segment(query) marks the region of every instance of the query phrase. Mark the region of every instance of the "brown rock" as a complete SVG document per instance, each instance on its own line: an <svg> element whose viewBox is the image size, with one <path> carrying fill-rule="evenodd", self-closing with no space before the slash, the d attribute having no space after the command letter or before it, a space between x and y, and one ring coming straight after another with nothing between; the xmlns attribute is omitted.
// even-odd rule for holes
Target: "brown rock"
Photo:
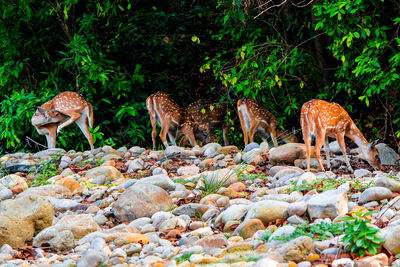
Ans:
<svg viewBox="0 0 400 267"><path fill-rule="evenodd" d="M16 198L33 195L39 195L44 197L48 197L47 196L56 198L60 199L71 198L72 195L70 190L67 188L63 186L54 184L47 184L49 185L45 185L37 187L33 187L29 188L25 191L16 196L18 197Z"/></svg>
<svg viewBox="0 0 400 267"><path fill-rule="evenodd" d="M56 184L61 185L67 188L72 192L74 192L76 189L80 187L80 185L78 181L71 177L65 177L56 181Z"/></svg>
<svg viewBox="0 0 400 267"><path fill-rule="evenodd" d="M209 236L204 237L194 243L194 245L198 245L203 247L204 249L213 248L223 248L227 247L228 243L226 238L224 235L220 234L219 235Z"/></svg>
<svg viewBox="0 0 400 267"><path fill-rule="evenodd" d="M242 183L244 182L237 182L233 184L232 184L227 188L229 188L237 192L241 192L246 190L247 189L246 186Z"/></svg>
<svg viewBox="0 0 400 267"><path fill-rule="evenodd" d="M293 164L296 159L305 159L306 157L305 144L299 143L289 143L278 147L270 149L269 154L269 159L272 164L283 163L288 163ZM311 157L315 157L314 148L315 147L311 147Z"/></svg>
<svg viewBox="0 0 400 267"><path fill-rule="evenodd" d="M252 237L256 231L257 232L259 230L264 230L265 228L261 220L260 220L256 218L254 219L250 219L241 223L235 230L233 233L233 235L238 235L243 237L244 239Z"/></svg>

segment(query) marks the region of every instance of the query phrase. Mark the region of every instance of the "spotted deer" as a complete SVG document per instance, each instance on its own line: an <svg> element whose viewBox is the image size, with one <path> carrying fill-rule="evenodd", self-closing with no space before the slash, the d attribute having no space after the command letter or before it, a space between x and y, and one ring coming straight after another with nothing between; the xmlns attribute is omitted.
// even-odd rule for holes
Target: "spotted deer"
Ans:
<svg viewBox="0 0 400 267"><path fill-rule="evenodd" d="M210 142L214 134L213 130L218 129L222 129L223 140L225 145L228 145L228 140L226 136L229 127L226 121L226 117L228 114L227 105L222 103L214 103L208 102L204 100L199 100L195 102L190 104L186 109L184 123L181 128L183 133L189 138L194 138L194 134L196 131L200 133L204 136L205 142Z"/></svg>
<svg viewBox="0 0 400 267"><path fill-rule="evenodd" d="M36 128L39 133L46 136L47 142L49 148L55 148L56 137L63 128L75 122L81 130L87 139L92 150L94 149L92 136L89 130L89 126L93 127L93 110L92 105L83 98L79 93L73 92L64 92L57 95L51 100L38 107L31 120L32 124Z"/></svg>
<svg viewBox="0 0 400 267"><path fill-rule="evenodd" d="M343 154L348 168L353 173L346 151L344 136L348 137L358 145L369 164L376 169L380 169L380 160L378 152L375 147L376 141L369 143L365 138L348 114L339 104L327 102L323 100L313 99L302 105L301 112L301 117L300 121L304 140L306 146L307 170L310 170L310 150L312 135L316 138L314 150L317 159L322 170L324 169L320 155L320 153L323 143L327 152L327 167L330 168L330 154L328 141L328 137L332 137L336 138Z"/></svg>
<svg viewBox="0 0 400 267"><path fill-rule="evenodd" d="M254 141L254 135L257 135L261 137L263 141L267 141L269 134L275 146L278 146L277 136L285 142L287 143L292 142L297 142L296 136L285 133L276 127L278 127L278 123L274 115L266 109L251 98L246 98L244 99L239 99L237 102L237 110L240 122L244 137L244 141L245 145Z"/></svg>
<svg viewBox="0 0 400 267"><path fill-rule="evenodd" d="M161 128L160 134L159 135L165 147L168 147L167 137L166 139L167 134L172 145L176 146L176 139L179 127L184 121L184 114L185 110L174 101L167 93L163 92L158 92L149 96L146 100L146 105L149 112L152 128L152 134L153 150L157 149L156 148L156 125L159 124ZM193 145L195 145L195 141L194 137L188 141Z"/></svg>

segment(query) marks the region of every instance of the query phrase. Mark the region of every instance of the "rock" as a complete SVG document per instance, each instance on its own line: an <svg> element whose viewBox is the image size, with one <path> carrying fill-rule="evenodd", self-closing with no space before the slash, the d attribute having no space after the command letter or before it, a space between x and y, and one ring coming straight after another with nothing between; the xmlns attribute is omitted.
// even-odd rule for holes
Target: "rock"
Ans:
<svg viewBox="0 0 400 267"><path fill-rule="evenodd" d="M56 184L63 186L67 188L72 192L74 192L76 189L80 187L80 185L78 181L71 177L64 177L56 181Z"/></svg>
<svg viewBox="0 0 400 267"><path fill-rule="evenodd" d="M269 170L269 175L273 177L280 171L284 169L291 169L295 170L295 172L305 173L303 172L305 171L297 167L291 166L283 166L277 165L279 166L275 166L271 167L270 172Z"/></svg>
<svg viewBox="0 0 400 267"><path fill-rule="evenodd" d="M276 253L277 252L282 255L283 259L286 261L290 261L299 262L305 259L309 254L314 252L314 245L313 241L310 237L306 236L301 236L299 237L294 239L288 242L283 244L276 249Z"/></svg>
<svg viewBox="0 0 400 267"><path fill-rule="evenodd" d="M375 182L375 186L385 187L394 192L400 193L400 182L394 179L390 178L386 176L380 176Z"/></svg>
<svg viewBox="0 0 400 267"><path fill-rule="evenodd" d="M184 148L176 146L168 146L164 151L164 152L166 156L170 156L176 153L180 153L184 151Z"/></svg>
<svg viewBox="0 0 400 267"><path fill-rule="evenodd" d="M239 150L236 146L232 145L227 145L229 146L224 146L218 149L218 152L220 152L224 154L226 154L237 153Z"/></svg>
<svg viewBox="0 0 400 267"><path fill-rule="evenodd" d="M307 204L307 208L308 214L310 218L323 218L327 217L330 218L334 218L339 215L341 216L345 215L348 211L347 198L347 192L343 190L330 190L319 194L312 195Z"/></svg>
<svg viewBox="0 0 400 267"><path fill-rule="evenodd" d="M269 146L268 142L263 142L259 145L261 146L259 147L262 153L265 153L269 151Z"/></svg>
<svg viewBox="0 0 400 267"><path fill-rule="evenodd" d="M178 175L188 175L192 176L193 175L197 175L199 173L200 169L195 165L191 165L187 166L183 166L178 169L177 172Z"/></svg>
<svg viewBox="0 0 400 267"><path fill-rule="evenodd" d="M395 225L397 226L389 226L383 229L382 234L384 236L378 236L381 237L385 240L383 244L383 247L389 251L392 255L395 255L400 253L400 241L399 243L400 237L400 225Z"/></svg>
<svg viewBox="0 0 400 267"><path fill-rule="evenodd" d="M299 216L297 215L293 215L291 216L286 220L290 223L296 225L301 224L299 225L303 224L307 224L308 222Z"/></svg>
<svg viewBox="0 0 400 267"><path fill-rule="evenodd" d="M201 178L198 183L197 186L199 188L203 187L206 185L209 187L218 186L222 185L223 187L227 187L232 184L238 182L238 177L235 171L235 169L231 168L224 168L226 169L221 169L214 171L209 172L205 172L201 174Z"/></svg>
<svg viewBox="0 0 400 267"><path fill-rule="evenodd" d="M244 216L250 205L244 205L240 204L238 205L234 205L230 207L221 213L219 215L215 220L215 226L224 225L229 221L233 221L238 220L242 217Z"/></svg>
<svg viewBox="0 0 400 267"><path fill-rule="evenodd" d="M166 220L159 226L158 231L162 231L160 232L170 229L174 229L177 227L181 227L186 230L187 224L184 220L180 218L174 217L175 218L171 218L167 220Z"/></svg>
<svg viewBox="0 0 400 267"><path fill-rule="evenodd" d="M253 143L248 143L250 144L246 145L243 151L246 152L248 152L256 148L259 148L259 144L254 142L251 142Z"/></svg>
<svg viewBox="0 0 400 267"><path fill-rule="evenodd" d="M176 187L175 183L165 174L158 174L160 175L155 175L143 178L138 181L135 185L135 186L138 185L145 183L151 184L157 186L158 186L165 190L170 191L174 190Z"/></svg>
<svg viewBox="0 0 400 267"><path fill-rule="evenodd" d="M268 241L273 243L275 244L282 243L282 241L280 241L280 237L281 238L289 237L296 229L296 227L289 225L285 225L276 229L270 236Z"/></svg>
<svg viewBox="0 0 400 267"><path fill-rule="evenodd" d="M228 242L226 237L222 234L217 234L219 235L207 236L202 238L197 241L192 245L195 246L201 246L204 250L212 248L224 248L228 246Z"/></svg>
<svg viewBox="0 0 400 267"><path fill-rule="evenodd" d="M368 170L364 169L358 169L354 171L354 177L358 179L359 178L365 177L369 177L373 174Z"/></svg>
<svg viewBox="0 0 400 267"><path fill-rule="evenodd" d="M217 143L210 143L203 146L203 150L204 152L203 151L204 156L208 157L219 150L222 146Z"/></svg>
<svg viewBox="0 0 400 267"><path fill-rule="evenodd" d="M306 184L310 185L313 181L317 179L315 175L314 174L310 172L306 172L299 176L299 177L297 181L297 186L299 186L303 184L303 182L304 180Z"/></svg>
<svg viewBox="0 0 400 267"><path fill-rule="evenodd" d="M16 186L18 185L22 185L23 189L26 190L28 189L28 186L24 178L20 176L14 174L10 174L10 175L5 176L0 179L0 184L1 184L7 188L11 188Z"/></svg>
<svg viewBox="0 0 400 267"><path fill-rule="evenodd" d="M129 150L129 152L131 152L133 154L140 154L146 151L146 149L138 146L133 146L135 147L131 147Z"/></svg>
<svg viewBox="0 0 400 267"><path fill-rule="evenodd" d="M255 267L282 267L282 266L279 262L269 258L262 258L255 263L250 266Z"/></svg>
<svg viewBox="0 0 400 267"><path fill-rule="evenodd" d="M305 169L307 168L307 160L305 159L296 159L294 163L295 166L300 168ZM321 169L318 160L315 158L310 158L310 168L319 169ZM327 162L326 160L322 160L323 164L327 164Z"/></svg>
<svg viewBox="0 0 400 267"><path fill-rule="evenodd" d="M65 150L57 148L50 148L52 149L43 150L38 152L33 155L33 157L37 158L41 158L50 157L56 154L65 154L66 152Z"/></svg>
<svg viewBox="0 0 400 267"><path fill-rule="evenodd" d="M163 222L169 219L174 217L174 215L170 212L160 211L155 213L154 213L151 218L152 219L146 218L140 218L130 223L132 226L138 229L136 226L139 226L145 222L148 223L152 223L153 226L158 229Z"/></svg>
<svg viewBox="0 0 400 267"><path fill-rule="evenodd" d="M59 168L62 169L64 169L70 166L71 162L71 158L69 156L63 155L60 160Z"/></svg>
<svg viewBox="0 0 400 267"><path fill-rule="evenodd" d="M342 152L339 145L337 140L334 141L329 143L329 149L331 153L338 154L342 154ZM325 151L324 149L323 151Z"/></svg>
<svg viewBox="0 0 400 267"><path fill-rule="evenodd" d="M26 241L31 240L35 234L47 227L51 226L54 215L54 209L49 201L40 196L30 195L31 196L26 196L13 200L6 200L0 203L0 245L7 244L13 247L20 247L24 245Z"/></svg>
<svg viewBox="0 0 400 267"><path fill-rule="evenodd" d="M284 168L276 173L273 177L274 182L275 181L278 181L287 176L294 174L297 174L294 176L299 176L305 171L301 172L300 172L294 169L290 168Z"/></svg>
<svg viewBox="0 0 400 267"><path fill-rule="evenodd" d="M73 233L69 230L65 228L52 227L48 227L40 232L33 240L33 247L49 247L56 251L65 251L71 249L75 246L75 241Z"/></svg>
<svg viewBox="0 0 400 267"><path fill-rule="evenodd" d="M361 193L358 203L361 204L363 204L372 201L377 201L385 199L388 199L392 197L392 191L389 189L385 187L382 187L376 186L367 189Z"/></svg>
<svg viewBox="0 0 400 267"><path fill-rule="evenodd" d="M144 164L145 164L142 158L137 158L133 160L132 161L129 165L128 167L128 171L126 172L134 172L138 170L142 170L144 168Z"/></svg>
<svg viewBox="0 0 400 267"><path fill-rule="evenodd" d="M175 215L183 215L183 214L187 215L191 217L200 217L211 207L208 205L206 205L194 203L189 203L176 208L171 212Z"/></svg>
<svg viewBox="0 0 400 267"><path fill-rule="evenodd" d="M31 187L29 188L25 191L17 195L17 198L33 195L39 195L45 197L52 197L56 198L61 199L71 198L72 195L70 190L69 189L65 187L60 185L48 184L49 185L45 185L37 187Z"/></svg>
<svg viewBox="0 0 400 267"><path fill-rule="evenodd" d="M373 256L366 257L356 261L354 265L357 267L375 267L388 266L389 264L389 260L387 255L383 253L378 254Z"/></svg>
<svg viewBox="0 0 400 267"><path fill-rule="evenodd" d="M297 201L299 202L290 203L288 207L288 216L294 216L292 215L302 216L307 210L307 203L303 201Z"/></svg>
<svg viewBox="0 0 400 267"><path fill-rule="evenodd" d="M261 220L254 218L256 219L250 219L241 223L235 230L233 233L234 237L236 235L238 235L244 238L245 239L252 237L258 230L264 230L265 228Z"/></svg>
<svg viewBox="0 0 400 267"><path fill-rule="evenodd" d="M242 155L239 151L239 153L236 153L234 156L233 162L236 164L239 164L242 160Z"/></svg>
<svg viewBox="0 0 400 267"><path fill-rule="evenodd" d="M288 217L287 209L289 204L287 202L272 200L263 200L249 205L249 208L245 218L245 222L246 221L253 218L257 218L261 220L264 224L268 224L269 222L273 222L277 219L284 219Z"/></svg>
<svg viewBox="0 0 400 267"><path fill-rule="evenodd" d="M278 147L271 148L269 152L269 159L272 164L281 163L286 163L293 164L296 159L306 159L305 144L297 143L289 143ZM310 156L315 158L314 148L312 146L311 149L312 152Z"/></svg>
<svg viewBox="0 0 400 267"><path fill-rule="evenodd" d="M387 145L383 143L380 143L375 146L377 149L379 154L380 160L382 165L395 165L396 159L400 158L399 157L399 155L391 148Z"/></svg>
<svg viewBox="0 0 400 267"><path fill-rule="evenodd" d="M10 189L4 188L2 189L0 189L0 201L12 198L13 197L13 193Z"/></svg>
<svg viewBox="0 0 400 267"><path fill-rule="evenodd" d="M104 255L99 251L92 249L88 249L82 256L78 261L76 266L79 267L95 267L100 265L103 261L103 259Z"/></svg>
<svg viewBox="0 0 400 267"><path fill-rule="evenodd" d="M123 176L115 167L111 166L101 166L89 170L87 171L86 176L88 177L89 181L93 182L99 185L101 185L107 182L116 180L117 179L123 178Z"/></svg>
<svg viewBox="0 0 400 267"><path fill-rule="evenodd" d="M140 184L136 183L119 196L112 209L112 211L117 219L121 221L131 221L138 218L145 217L150 217L155 213L159 211L169 211L173 203L171 198L165 190L157 186L151 184L145 183Z"/></svg>
<svg viewBox="0 0 400 267"><path fill-rule="evenodd" d="M263 160L263 159L260 154L261 154L261 149L257 148L255 148L251 150L242 155L242 161L248 164L256 164L256 165L262 162Z"/></svg>
<svg viewBox="0 0 400 267"><path fill-rule="evenodd" d="M80 203L76 202L78 201L67 199L60 199L48 197L49 201L51 202L54 207L56 211L62 211L71 210Z"/></svg>
<svg viewBox="0 0 400 267"><path fill-rule="evenodd" d="M75 238L80 238L85 236L90 233L101 230L99 226L94 220L92 216L88 214L78 214L76 215L67 215L63 217L57 222L55 226L58 227L66 228L72 232Z"/></svg>

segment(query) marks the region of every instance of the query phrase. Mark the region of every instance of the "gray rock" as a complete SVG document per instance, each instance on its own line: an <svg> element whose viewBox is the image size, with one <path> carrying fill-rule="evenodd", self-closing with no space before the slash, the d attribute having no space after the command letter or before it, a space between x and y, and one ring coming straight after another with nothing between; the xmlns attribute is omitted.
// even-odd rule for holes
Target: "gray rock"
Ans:
<svg viewBox="0 0 400 267"><path fill-rule="evenodd" d="M293 164L296 159L306 159L305 144L297 143L288 143L275 148L275 147L270 149L269 154L269 159L272 164L281 163L288 163ZM316 157L313 155L311 155L311 157ZM311 150L313 151L313 147Z"/></svg>
<svg viewBox="0 0 400 267"><path fill-rule="evenodd" d="M169 211L173 203L171 198L165 190L160 187L147 183L142 183L140 184L136 183L136 184L128 188L125 192L120 195L118 199L113 206L112 211L117 219L121 221L131 221L138 218L145 217L150 217L155 213L159 211Z"/></svg>
<svg viewBox="0 0 400 267"><path fill-rule="evenodd" d="M170 212L163 211L159 211L159 212L154 213L151 218L152 224L157 230L163 222L169 219L174 217L174 215ZM144 219L143 217L142 219ZM139 218L138 220L140 220Z"/></svg>
<svg viewBox="0 0 400 267"><path fill-rule="evenodd" d="M194 203L188 203L190 204L186 204L174 209L172 212L175 215L183 215L183 214L187 215L191 217L197 217L201 218L201 216L211 207L208 205L206 205Z"/></svg>
<svg viewBox="0 0 400 267"><path fill-rule="evenodd" d="M146 151L146 149L138 146L133 146L135 147L132 147L128 150L133 154L140 154Z"/></svg>
<svg viewBox="0 0 400 267"><path fill-rule="evenodd" d="M358 169L354 171L354 177L356 178L369 177L373 174L368 170L364 169Z"/></svg>
<svg viewBox="0 0 400 267"><path fill-rule="evenodd" d="M61 185L51 184L47 184L49 185L45 185L37 187L31 187L25 191L17 195L17 198L33 195L38 195L46 197L51 197L61 199L66 199L71 198L72 195L70 190L68 188Z"/></svg>
<svg viewBox="0 0 400 267"><path fill-rule="evenodd" d="M380 176L375 182L375 186L385 187L389 189L393 192L397 192L400 193L400 182L394 179L390 178L386 176Z"/></svg>
<svg viewBox="0 0 400 267"><path fill-rule="evenodd" d="M89 181L91 181L99 185L101 185L107 182L122 178L123 178L123 176L115 167L111 166L100 166L95 168L94 168L87 171L86 175L89 179Z"/></svg>
<svg viewBox="0 0 400 267"><path fill-rule="evenodd" d="M375 146L377 149L379 154L380 160L382 165L395 165L395 161L399 158L399 155L391 148L385 144L384 143L380 143Z"/></svg>
<svg viewBox="0 0 400 267"><path fill-rule="evenodd" d="M130 224L128 225L138 230L143 226L147 224L152 223L152 219L147 217L143 217L132 221L132 222L128 223ZM160 213L158 212L154 214ZM162 213L164 213L163 211Z"/></svg>
<svg viewBox="0 0 400 267"><path fill-rule="evenodd" d="M12 198L13 196L13 194L11 190L7 188L3 188L5 189L1 189L0 192L0 201Z"/></svg>
<svg viewBox="0 0 400 267"><path fill-rule="evenodd" d="M184 148L176 146L169 146L165 149L164 154L165 152L166 156L168 156L172 155L176 153L180 153L184 151Z"/></svg>
<svg viewBox="0 0 400 267"><path fill-rule="evenodd" d="M59 168L64 169L70 166L71 162L71 158L68 156L65 155L61 157L60 161Z"/></svg>
<svg viewBox="0 0 400 267"><path fill-rule="evenodd" d="M288 242L283 244L276 249L276 253L277 252L282 255L283 259L287 262L288 261L292 261L299 262L305 259L310 253L314 252L314 245L313 241L310 237L306 236L301 236L299 237L294 239Z"/></svg>
<svg viewBox="0 0 400 267"><path fill-rule="evenodd" d="M40 232L33 240L33 247L40 247L43 245L48 246L52 249L56 251L63 251L71 249L75 246L75 241L73 233L69 229L62 227L48 227Z"/></svg>
<svg viewBox="0 0 400 267"><path fill-rule="evenodd" d="M313 195L307 203L307 210L310 218L326 218L324 217L334 218L339 215L343 215L348 212L347 199L347 192L343 190L330 190L319 194Z"/></svg>
<svg viewBox="0 0 400 267"><path fill-rule="evenodd" d="M247 145L245 147L243 151L246 152L248 152L256 148L258 148L261 146L257 143L253 142L251 143L250 143Z"/></svg>
<svg viewBox="0 0 400 267"><path fill-rule="evenodd" d="M216 143L210 143L203 146L203 149L204 153L203 151L204 156L208 157L212 155L213 153L218 152L218 150L222 148L222 146L220 144Z"/></svg>
<svg viewBox="0 0 400 267"><path fill-rule="evenodd" d="M165 169L158 167L154 169L152 173L152 175L158 175L163 174L168 175L167 171Z"/></svg>
<svg viewBox="0 0 400 267"><path fill-rule="evenodd" d="M372 201L377 201L385 199L388 199L392 197L392 191L389 189L385 187L380 187L377 186L369 188L362 192L358 202L359 204L363 204Z"/></svg>
<svg viewBox="0 0 400 267"><path fill-rule="evenodd" d="M288 216L294 216L292 215L302 216L307 210L307 203L306 203L303 201L300 201L296 202L289 204L288 209Z"/></svg>
<svg viewBox="0 0 400 267"><path fill-rule="evenodd" d="M283 242L278 239L281 238L289 237L296 229L297 228L290 225L285 225L281 227L280 227L273 232L270 237L268 241L269 242L271 242L275 244L281 243Z"/></svg>
<svg viewBox="0 0 400 267"><path fill-rule="evenodd" d="M307 221L300 217L301 216L295 215L291 215L293 216L290 216L287 220L289 223L297 225L306 224L307 224Z"/></svg>
<svg viewBox="0 0 400 267"><path fill-rule="evenodd" d="M174 182L167 176L169 175L162 174L158 174L160 175L155 175L143 178L138 181L135 185L135 186L140 185L144 183L146 183L161 187L163 189L169 191L175 190L176 186Z"/></svg>
<svg viewBox="0 0 400 267"><path fill-rule="evenodd" d="M67 152L63 149L55 148L51 148L53 149L49 149L38 152L33 155L33 157L37 158L41 158L50 157L54 155L60 153L60 154L64 154Z"/></svg>
<svg viewBox="0 0 400 267"><path fill-rule="evenodd" d="M239 204L240 205L235 205L231 206L227 209L221 213L219 215L216 219L215 222L215 226L224 225L229 221L233 221L238 220L243 217L246 213L249 207L249 205L245 205Z"/></svg>
<svg viewBox="0 0 400 267"><path fill-rule="evenodd" d="M200 169L195 165L191 165L189 166L183 166L178 169L177 172L178 175L195 175L199 173Z"/></svg>
<svg viewBox="0 0 400 267"><path fill-rule="evenodd" d="M69 199L59 199L50 197L48 198L54 207L56 211L61 211L72 210L78 203L77 201Z"/></svg>
<svg viewBox="0 0 400 267"><path fill-rule="evenodd" d="M144 162L142 158L137 158L135 159L129 164L128 168L128 172L133 172L138 170L142 170L144 167Z"/></svg>
<svg viewBox="0 0 400 267"><path fill-rule="evenodd" d="M77 263L77 267L95 267L99 265L103 262L103 259L104 255L99 251L91 249L88 249L78 261Z"/></svg>
<svg viewBox="0 0 400 267"><path fill-rule="evenodd" d="M242 160L242 155L239 151L239 153L237 153L234 155L234 159L233 160L235 164L239 164Z"/></svg>
<svg viewBox="0 0 400 267"><path fill-rule="evenodd" d="M260 154L261 154L261 149L257 148L253 148L253 149L249 151L244 154L243 153L242 159L244 163L250 164L254 163L255 164L259 164L263 159Z"/></svg>
<svg viewBox="0 0 400 267"><path fill-rule="evenodd" d="M99 225L103 225L107 223L108 222L108 218L102 214L96 214L93 218L95 222Z"/></svg>

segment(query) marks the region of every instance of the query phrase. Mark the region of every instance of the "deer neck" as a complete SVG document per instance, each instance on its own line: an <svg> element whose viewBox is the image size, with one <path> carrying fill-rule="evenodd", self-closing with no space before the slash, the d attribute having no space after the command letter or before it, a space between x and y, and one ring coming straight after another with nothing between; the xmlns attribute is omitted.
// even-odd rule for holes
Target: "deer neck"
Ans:
<svg viewBox="0 0 400 267"><path fill-rule="evenodd" d="M369 143L365 138L354 122L351 122L350 128L346 135L348 137L356 143L357 145L361 150L364 155L369 154L367 153L368 151Z"/></svg>

